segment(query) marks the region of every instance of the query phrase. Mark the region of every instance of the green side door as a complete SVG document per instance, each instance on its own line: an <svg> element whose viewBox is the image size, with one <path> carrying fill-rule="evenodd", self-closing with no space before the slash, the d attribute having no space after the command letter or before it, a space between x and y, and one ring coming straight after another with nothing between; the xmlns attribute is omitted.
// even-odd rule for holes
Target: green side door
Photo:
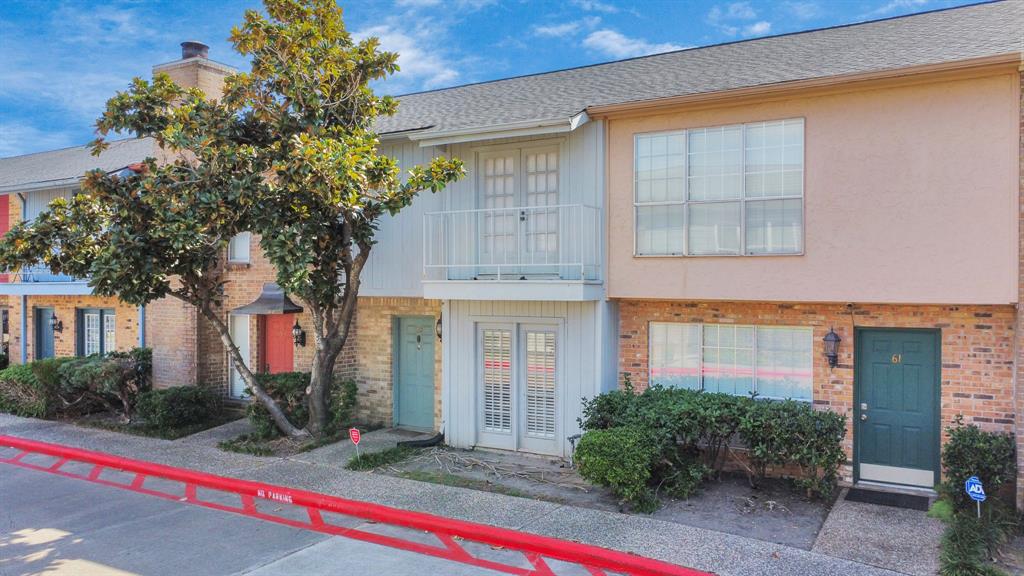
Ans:
<svg viewBox="0 0 1024 576"><path fill-rule="evenodd" d="M395 324L395 383L395 426L426 430L434 430L434 375L435 359L434 350L435 340L434 317L399 317Z"/></svg>
<svg viewBox="0 0 1024 576"><path fill-rule="evenodd" d="M940 333L936 330L865 329L857 329L855 356L855 451L856 479L863 480L932 488L938 480L939 467L940 351Z"/></svg>

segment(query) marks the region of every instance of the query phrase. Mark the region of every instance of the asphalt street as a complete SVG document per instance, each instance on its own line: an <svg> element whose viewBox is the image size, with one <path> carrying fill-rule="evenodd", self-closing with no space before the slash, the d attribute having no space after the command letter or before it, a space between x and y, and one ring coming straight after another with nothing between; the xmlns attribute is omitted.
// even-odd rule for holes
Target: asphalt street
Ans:
<svg viewBox="0 0 1024 576"><path fill-rule="evenodd" d="M0 464L0 575L63 574L78 576L169 575L348 575L483 575L497 572L343 537L331 536L256 519L42 472ZM385 533L403 529L351 520L349 526ZM434 538L421 532L419 538Z"/></svg>

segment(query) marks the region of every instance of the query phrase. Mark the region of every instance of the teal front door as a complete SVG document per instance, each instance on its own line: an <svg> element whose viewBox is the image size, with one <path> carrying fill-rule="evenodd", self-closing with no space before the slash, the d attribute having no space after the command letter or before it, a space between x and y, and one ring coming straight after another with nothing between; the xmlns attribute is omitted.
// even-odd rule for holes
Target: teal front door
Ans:
<svg viewBox="0 0 1024 576"><path fill-rule="evenodd" d="M872 329L857 329L855 347L855 434L854 441L856 478L862 480L932 488L938 480L939 467L940 351L940 331L934 330Z"/></svg>
<svg viewBox="0 0 1024 576"><path fill-rule="evenodd" d="M434 430L434 415L435 319L431 317L398 317L395 322L395 380L394 384L395 396L395 425L403 427L427 430Z"/></svg>
<svg viewBox="0 0 1024 576"><path fill-rule="evenodd" d="M34 359L39 360L54 357L54 333L52 325L52 318L54 314L53 308L34 308L35 338L35 350Z"/></svg>

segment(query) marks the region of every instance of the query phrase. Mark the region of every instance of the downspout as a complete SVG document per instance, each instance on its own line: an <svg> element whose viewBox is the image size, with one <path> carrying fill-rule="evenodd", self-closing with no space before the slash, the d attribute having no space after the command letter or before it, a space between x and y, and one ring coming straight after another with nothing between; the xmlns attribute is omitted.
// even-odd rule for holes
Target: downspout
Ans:
<svg viewBox="0 0 1024 576"><path fill-rule="evenodd" d="M145 306L138 306L138 347L143 349L146 345L145 331L146 329L146 311Z"/></svg>

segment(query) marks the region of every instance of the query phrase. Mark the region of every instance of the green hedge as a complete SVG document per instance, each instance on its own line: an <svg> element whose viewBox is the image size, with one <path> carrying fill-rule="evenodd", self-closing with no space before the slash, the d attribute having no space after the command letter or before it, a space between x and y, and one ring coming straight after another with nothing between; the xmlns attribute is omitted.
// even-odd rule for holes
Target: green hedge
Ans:
<svg viewBox="0 0 1024 576"><path fill-rule="evenodd" d="M41 387L30 365L12 365L0 371L0 410L22 416L31 417L46 417L53 407L52 401L45 389Z"/></svg>
<svg viewBox="0 0 1024 576"><path fill-rule="evenodd" d="M297 427L302 428L308 424L309 416L306 389L309 385L310 374L303 372L289 372L274 374L255 374L257 380L266 392L278 402L290 422ZM357 398L357 387L353 381L335 381L330 392L331 424L335 431L346 429L352 425ZM280 433L263 404L254 400L247 406L247 416L254 429L250 436L255 439L269 439L277 437Z"/></svg>
<svg viewBox="0 0 1024 576"><path fill-rule="evenodd" d="M181 386L164 389L157 389L144 392L138 397L137 414L145 425L160 430L169 430L203 423L220 414L222 403L221 396L208 388L196 386Z"/></svg>
<svg viewBox="0 0 1024 576"><path fill-rule="evenodd" d="M771 468L793 467L800 471L794 483L811 496L828 497L834 488L838 468L846 458L841 446L846 430L846 417L833 412L815 410L810 404L793 401L776 401L656 386L636 395L628 381L623 390L612 391L585 402L580 424L584 432L575 456L583 477L597 484L608 486L625 502L639 509L651 509L654 487L676 496L688 497L709 477L720 474L727 459L730 444L740 439L745 443L755 472L753 481L764 477ZM643 442L643 452L635 458L627 456L627 452L638 450L640 438Z"/></svg>

